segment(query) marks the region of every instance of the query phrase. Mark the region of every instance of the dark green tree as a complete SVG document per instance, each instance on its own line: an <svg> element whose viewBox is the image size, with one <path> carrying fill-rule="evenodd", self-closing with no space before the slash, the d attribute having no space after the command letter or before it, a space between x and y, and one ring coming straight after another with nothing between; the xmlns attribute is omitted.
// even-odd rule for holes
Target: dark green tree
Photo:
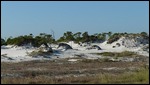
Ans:
<svg viewBox="0 0 150 85"><path fill-rule="evenodd" d="M81 37L81 32L78 32L73 35L74 39L75 42L78 43L80 42L82 38Z"/></svg>
<svg viewBox="0 0 150 85"><path fill-rule="evenodd" d="M82 42L89 42L90 41L88 32L84 32L82 35Z"/></svg>
<svg viewBox="0 0 150 85"><path fill-rule="evenodd" d="M5 40L2 38L1 39L1 46L6 44Z"/></svg>

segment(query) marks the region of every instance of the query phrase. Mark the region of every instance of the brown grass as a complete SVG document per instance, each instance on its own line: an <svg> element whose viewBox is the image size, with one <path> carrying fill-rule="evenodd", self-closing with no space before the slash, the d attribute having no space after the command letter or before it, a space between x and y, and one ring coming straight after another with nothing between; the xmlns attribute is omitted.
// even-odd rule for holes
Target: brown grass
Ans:
<svg viewBox="0 0 150 85"><path fill-rule="evenodd" d="M72 83L79 84L83 84L81 83L86 84L86 83L90 84L88 83L95 84L118 84L116 83L124 84L122 83L130 84L130 83L134 84L138 83L139 84L148 84L149 82L149 70L145 69L143 70L142 70L135 72L132 73L126 72L122 74L116 75L109 73L101 73L94 76L82 76L76 77L72 76L60 78L55 78L44 76L29 77L21 78L7 78L1 79L3 84L74 84Z"/></svg>
<svg viewBox="0 0 150 85"><path fill-rule="evenodd" d="M58 59L56 60L43 60L29 61L17 63L1 63L1 74L5 75L8 74L21 75L19 76L9 76L1 77L1 80L2 84L45 84L43 83L50 84L55 84L82 83L127 83L148 83L149 81L149 77L147 76L145 76L149 74L149 69L143 70L138 70L145 67L146 62L104 62L97 60L91 60L83 59L83 61L72 62L66 61L69 59ZM113 69L111 70L106 70L102 68L110 68L112 67L116 67L122 69L120 70ZM129 68L133 67L136 68L132 70ZM133 78L135 79L130 79Z"/></svg>
<svg viewBox="0 0 150 85"><path fill-rule="evenodd" d="M129 57L127 56L132 57L137 57L142 56L137 54L138 53L128 51L124 51L122 52L107 52L97 53L93 53L95 54L105 56L118 57Z"/></svg>

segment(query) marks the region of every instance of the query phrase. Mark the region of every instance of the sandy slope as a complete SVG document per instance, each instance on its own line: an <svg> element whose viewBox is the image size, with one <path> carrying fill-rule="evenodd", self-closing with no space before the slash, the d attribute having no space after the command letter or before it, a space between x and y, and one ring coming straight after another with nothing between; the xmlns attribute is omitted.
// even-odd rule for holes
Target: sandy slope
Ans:
<svg viewBox="0 0 150 85"><path fill-rule="evenodd" d="M122 40L123 42L124 38L120 38L119 40L111 44L107 44L107 41L106 41L102 43L92 43L92 45L97 45L101 47L103 49L101 50L92 49L90 50L85 49L89 46L85 47L81 46L73 42L66 43L73 47L73 49L76 49L74 50L69 50L65 51L60 49L55 48L57 47L57 45L53 45L51 46L53 50L60 51L60 53L59 54L54 52L54 55L51 55L50 58L45 58L41 57L37 58L33 58L29 56L27 56L27 53L31 52L37 48L30 48L26 49L25 47L14 47L10 45L6 46L1 46L1 62L14 62L25 61L32 60L49 59L62 58L75 57L79 55L86 58L91 59L97 58L101 58L101 56L98 56L90 54L91 53L109 52L116 52L129 51L133 51L139 53L140 55L144 55L149 57L149 52L143 51L141 50L142 46L132 47L128 48L123 45L122 44ZM132 46L132 43L134 46L134 43L130 42L126 43L126 45L128 45ZM120 43L122 45L119 47L115 45L117 44L116 43ZM117 47L113 48L113 46L115 46Z"/></svg>

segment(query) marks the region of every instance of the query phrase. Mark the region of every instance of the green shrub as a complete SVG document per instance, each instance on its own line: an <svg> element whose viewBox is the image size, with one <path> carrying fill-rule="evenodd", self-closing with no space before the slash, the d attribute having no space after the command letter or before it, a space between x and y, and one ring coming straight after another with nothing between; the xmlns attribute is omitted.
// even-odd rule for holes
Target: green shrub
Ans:
<svg viewBox="0 0 150 85"><path fill-rule="evenodd" d="M110 44L118 40L119 40L120 36L121 37L119 33L115 33L111 36L110 36L107 42L107 44Z"/></svg>

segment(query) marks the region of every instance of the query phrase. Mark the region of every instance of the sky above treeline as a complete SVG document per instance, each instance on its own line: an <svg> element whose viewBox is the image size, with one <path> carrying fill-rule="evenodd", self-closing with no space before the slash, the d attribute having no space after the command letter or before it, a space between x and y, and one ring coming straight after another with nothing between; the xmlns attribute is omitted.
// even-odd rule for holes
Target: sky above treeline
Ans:
<svg viewBox="0 0 150 85"><path fill-rule="evenodd" d="M28 35L31 33L36 36L40 34L41 33L45 33L50 34L54 33L56 39L57 39L62 36L64 32L68 31L72 31L74 33L79 32L83 32L87 31L90 34L100 33L104 32L108 32L110 31L114 33L118 32L139 33L144 31L148 33L149 31L149 2L147 1L2 1L1 4L1 37L3 38L7 38L11 36L14 37L22 35Z"/></svg>

